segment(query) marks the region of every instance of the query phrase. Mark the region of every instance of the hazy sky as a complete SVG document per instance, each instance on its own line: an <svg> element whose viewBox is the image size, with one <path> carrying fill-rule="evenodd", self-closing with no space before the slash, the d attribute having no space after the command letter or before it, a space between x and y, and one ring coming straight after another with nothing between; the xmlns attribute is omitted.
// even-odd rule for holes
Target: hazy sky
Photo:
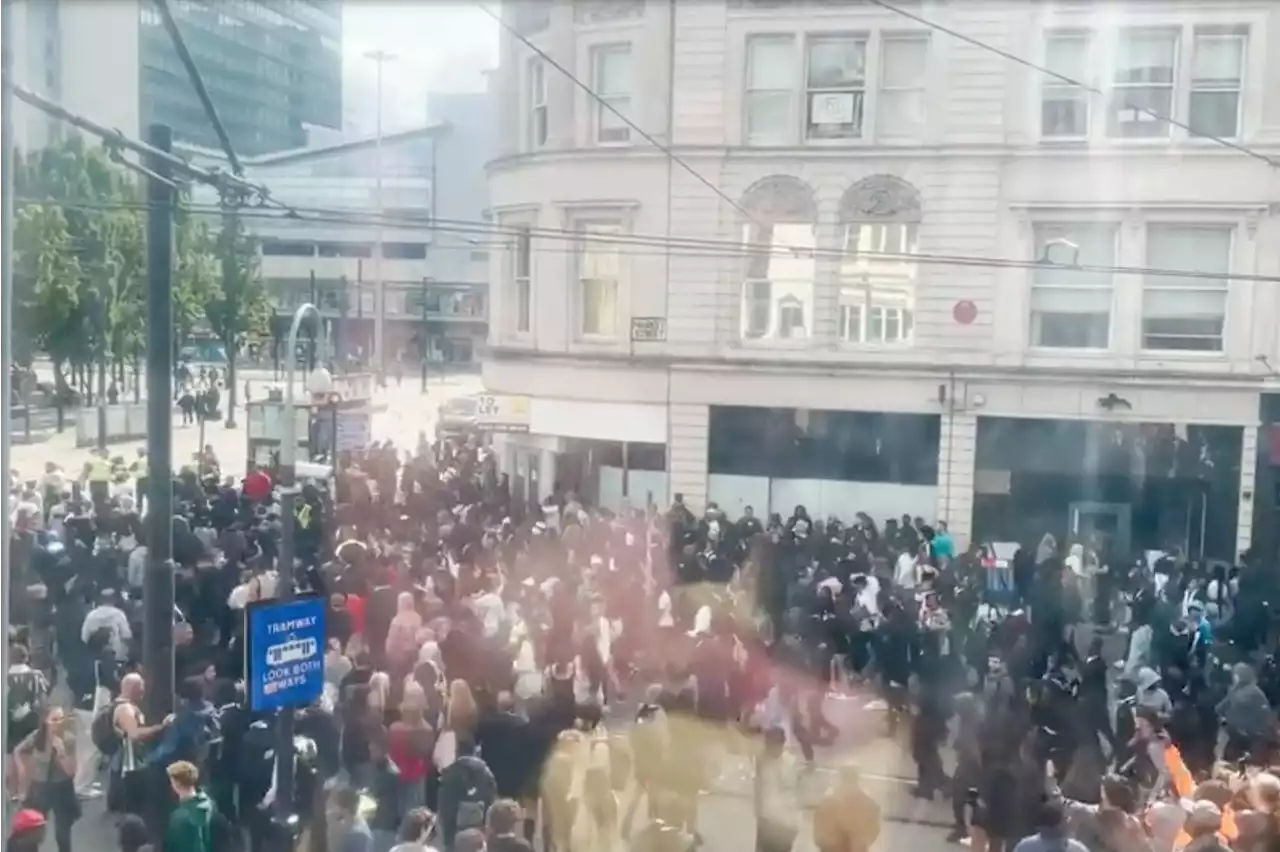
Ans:
<svg viewBox="0 0 1280 852"><path fill-rule="evenodd" d="M483 71L496 67L498 52L498 25L476 3L380 0L348 0L344 5L344 95L348 120L370 131L376 104L376 75L374 63L362 55L376 48L395 54L396 59L384 65L384 127L390 129L422 123L426 118L426 95L428 91L484 91Z"/></svg>

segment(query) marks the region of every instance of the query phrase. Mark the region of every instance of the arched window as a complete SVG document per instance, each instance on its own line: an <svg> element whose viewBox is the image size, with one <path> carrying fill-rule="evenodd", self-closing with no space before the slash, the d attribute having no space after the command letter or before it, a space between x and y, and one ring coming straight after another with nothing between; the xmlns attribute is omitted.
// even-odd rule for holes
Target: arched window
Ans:
<svg viewBox="0 0 1280 852"><path fill-rule="evenodd" d="M742 238L747 251L741 297L740 330L742 338L751 340L802 339L807 337L813 321L817 207L813 191L807 184L793 177L773 175L754 184L744 196L742 205L752 218L742 224Z"/></svg>
<svg viewBox="0 0 1280 852"><path fill-rule="evenodd" d="M844 193L839 209L844 252L840 264L839 318L838 334L844 342L896 345L909 345L913 339L917 263L910 257L917 252L918 227L923 214L918 191L909 183L891 175L875 175L857 182Z"/></svg>

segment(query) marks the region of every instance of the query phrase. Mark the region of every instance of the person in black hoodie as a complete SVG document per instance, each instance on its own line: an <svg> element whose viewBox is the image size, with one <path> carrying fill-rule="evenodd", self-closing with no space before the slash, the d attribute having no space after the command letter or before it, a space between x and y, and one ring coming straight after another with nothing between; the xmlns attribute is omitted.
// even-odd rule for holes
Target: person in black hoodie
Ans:
<svg viewBox="0 0 1280 852"><path fill-rule="evenodd" d="M477 726L476 741L481 753L489 756L486 761L494 776L498 795L503 798L520 800L532 789L536 789L537 757L533 753L533 737L528 721L516 713L513 695L504 691L497 695L494 709L481 715Z"/></svg>
<svg viewBox="0 0 1280 852"><path fill-rule="evenodd" d="M439 812L442 846L450 850L458 833L464 830L483 827L486 812L497 798L497 787L493 774L485 762L476 753L474 742L464 738L457 741L457 759L440 773Z"/></svg>

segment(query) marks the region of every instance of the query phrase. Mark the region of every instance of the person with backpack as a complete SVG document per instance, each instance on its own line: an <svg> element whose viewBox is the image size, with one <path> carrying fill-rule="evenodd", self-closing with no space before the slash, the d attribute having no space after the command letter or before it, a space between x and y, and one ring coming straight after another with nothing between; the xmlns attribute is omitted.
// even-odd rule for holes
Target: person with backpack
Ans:
<svg viewBox="0 0 1280 852"><path fill-rule="evenodd" d="M179 802L169 816L164 838L164 852L214 852L214 824L215 810L212 802L204 792L198 789L199 773L194 765L186 761L177 761L168 767L167 773L171 787Z"/></svg>
<svg viewBox="0 0 1280 852"><path fill-rule="evenodd" d="M438 812L442 847L445 852L452 850L458 833L467 829L483 829L488 808L497 798L496 780L488 766L476 753L474 741L468 738L457 740L455 761L441 771L438 798Z"/></svg>

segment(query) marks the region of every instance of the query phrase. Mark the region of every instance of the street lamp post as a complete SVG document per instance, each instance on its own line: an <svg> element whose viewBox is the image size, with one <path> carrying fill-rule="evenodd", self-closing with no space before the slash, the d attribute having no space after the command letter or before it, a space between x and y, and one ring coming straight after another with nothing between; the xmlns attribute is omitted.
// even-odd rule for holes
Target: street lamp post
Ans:
<svg viewBox="0 0 1280 852"><path fill-rule="evenodd" d="M374 323L374 361L379 372L385 368L386 363L385 342L385 287L382 270L383 244L384 240L382 218L384 213L383 196L383 161L382 157L383 129L383 65L395 59L395 55L380 49L365 52L364 56L376 63L376 111L375 160L375 206L376 210L375 243L373 258L376 301Z"/></svg>
<svg viewBox="0 0 1280 852"><path fill-rule="evenodd" d="M281 487L281 536L278 560L278 598L283 601L293 600L295 593L294 571L296 524L296 503L298 492L294 485L297 443L295 390L297 357L290 357L287 362L281 437L279 480ZM282 710L278 724L276 758L277 811L282 820L287 820L293 804L294 774L294 714L292 710ZM299 307L293 317L288 337L288 352L296 353L301 324L310 316L317 327L322 327L322 317L314 304L308 303ZM320 376L318 369L312 376Z"/></svg>

